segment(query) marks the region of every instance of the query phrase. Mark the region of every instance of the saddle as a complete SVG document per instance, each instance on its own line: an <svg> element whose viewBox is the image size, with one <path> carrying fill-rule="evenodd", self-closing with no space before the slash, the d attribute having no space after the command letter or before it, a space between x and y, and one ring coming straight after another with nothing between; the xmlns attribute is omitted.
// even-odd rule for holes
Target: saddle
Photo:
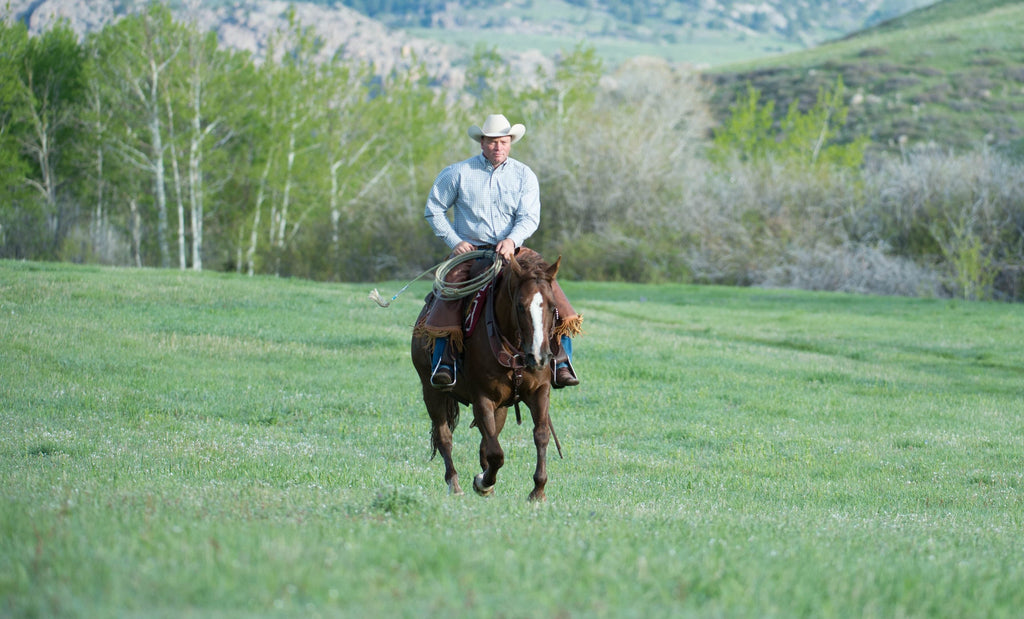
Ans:
<svg viewBox="0 0 1024 619"><path fill-rule="evenodd" d="M482 316L490 293L494 286L496 280L491 282L478 291L469 301L464 302L463 313L463 329L464 337L468 338L472 335Z"/></svg>

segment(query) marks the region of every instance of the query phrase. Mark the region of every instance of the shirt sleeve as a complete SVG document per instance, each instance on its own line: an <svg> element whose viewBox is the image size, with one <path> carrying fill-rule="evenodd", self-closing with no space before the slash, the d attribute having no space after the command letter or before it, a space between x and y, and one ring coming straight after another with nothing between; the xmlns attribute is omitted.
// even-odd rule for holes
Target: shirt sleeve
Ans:
<svg viewBox="0 0 1024 619"><path fill-rule="evenodd" d="M458 183L457 174L454 166L447 166L437 177L428 196L425 208L425 217L436 235L444 241L449 248L452 249L462 241L447 218L447 212L455 203L458 197Z"/></svg>
<svg viewBox="0 0 1024 619"><path fill-rule="evenodd" d="M530 237L538 228L540 219L540 197L538 180L534 172L524 165L523 189L515 217L515 222L507 237L513 241L517 247L522 246L526 239Z"/></svg>

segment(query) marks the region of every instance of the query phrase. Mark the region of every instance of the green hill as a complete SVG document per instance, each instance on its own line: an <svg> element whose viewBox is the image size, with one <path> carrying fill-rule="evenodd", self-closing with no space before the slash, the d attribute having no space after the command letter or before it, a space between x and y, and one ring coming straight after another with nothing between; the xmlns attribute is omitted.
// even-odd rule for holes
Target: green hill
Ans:
<svg viewBox="0 0 1024 619"><path fill-rule="evenodd" d="M716 88L713 100L718 115L724 116L737 94L751 84L776 103L776 113L784 113L789 103L798 97L802 106L813 104L819 88L833 86L841 76L849 92L850 113L845 136L869 135L876 147L895 150L932 143L964 150L988 144L1019 153L1024 152L1024 4L1005 0L974 2L947 0L848 37L802 52L718 68L707 75Z"/></svg>

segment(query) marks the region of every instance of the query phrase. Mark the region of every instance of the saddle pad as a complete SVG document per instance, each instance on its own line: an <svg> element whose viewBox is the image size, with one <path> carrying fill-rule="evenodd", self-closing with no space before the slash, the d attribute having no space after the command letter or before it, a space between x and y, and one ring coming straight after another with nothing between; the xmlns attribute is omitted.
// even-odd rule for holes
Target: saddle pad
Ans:
<svg viewBox="0 0 1024 619"><path fill-rule="evenodd" d="M466 338L470 337L479 322L486 304L487 296L490 292L493 283L489 283L477 292L468 303L465 304L465 312L463 328Z"/></svg>

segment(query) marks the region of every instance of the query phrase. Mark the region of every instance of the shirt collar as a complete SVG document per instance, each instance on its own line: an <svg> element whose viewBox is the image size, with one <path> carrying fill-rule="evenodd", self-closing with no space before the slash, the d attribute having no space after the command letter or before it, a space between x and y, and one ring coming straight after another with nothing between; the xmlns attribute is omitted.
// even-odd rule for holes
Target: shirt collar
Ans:
<svg viewBox="0 0 1024 619"><path fill-rule="evenodd" d="M490 171L494 171L503 168L509 162L511 158L507 158L503 163L498 166L494 166L481 152L478 156L480 159L482 164L486 170Z"/></svg>

